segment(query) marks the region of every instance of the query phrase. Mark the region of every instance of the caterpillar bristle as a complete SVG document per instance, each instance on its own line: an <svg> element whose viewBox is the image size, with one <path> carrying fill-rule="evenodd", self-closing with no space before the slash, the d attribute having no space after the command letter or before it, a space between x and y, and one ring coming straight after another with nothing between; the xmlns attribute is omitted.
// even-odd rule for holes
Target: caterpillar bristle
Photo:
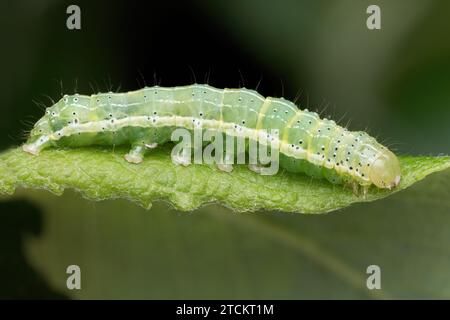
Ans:
<svg viewBox="0 0 450 320"><path fill-rule="evenodd" d="M54 99L48 95L46 94L42 94L40 95L50 100L51 104L54 105L55 103Z"/></svg>
<svg viewBox="0 0 450 320"><path fill-rule="evenodd" d="M254 90L257 91L258 91L258 89L263 79L262 73L261 75L258 82L257 83Z"/></svg>
<svg viewBox="0 0 450 320"><path fill-rule="evenodd" d="M45 110L47 107L44 103L38 100L33 99L32 101L34 105L40 109L41 111L45 111Z"/></svg>
<svg viewBox="0 0 450 320"><path fill-rule="evenodd" d="M190 70L192 78L190 79L194 81L194 83L197 83L197 80L194 69L189 65L188 66L188 67ZM158 86L160 85L160 81L156 81L156 73L154 73L154 85L158 85Z"/></svg>
<svg viewBox="0 0 450 320"><path fill-rule="evenodd" d="M75 94L79 93L77 92L78 86L78 78L75 78L74 83L74 89L73 93Z"/></svg>
<svg viewBox="0 0 450 320"><path fill-rule="evenodd" d="M238 74L239 72L240 79L238 87L241 88L245 88L245 81L242 73L240 69L238 69Z"/></svg>
<svg viewBox="0 0 450 320"><path fill-rule="evenodd" d="M91 95L96 93L97 92L94 87L91 81L88 82L88 83L91 90Z"/></svg>
<svg viewBox="0 0 450 320"><path fill-rule="evenodd" d="M285 92L284 83L282 78L278 79L280 80L281 88L281 97L284 97L285 96Z"/></svg>
<svg viewBox="0 0 450 320"><path fill-rule="evenodd" d="M143 74L139 68L138 71L138 72L143 82L143 87L147 87L147 83Z"/></svg>

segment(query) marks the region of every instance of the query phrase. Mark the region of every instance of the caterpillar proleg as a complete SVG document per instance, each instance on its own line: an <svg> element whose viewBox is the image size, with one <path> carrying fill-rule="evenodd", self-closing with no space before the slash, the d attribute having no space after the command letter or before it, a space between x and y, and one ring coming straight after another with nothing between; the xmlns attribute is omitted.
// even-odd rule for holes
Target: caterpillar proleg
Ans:
<svg viewBox="0 0 450 320"><path fill-rule="evenodd" d="M255 91L246 89L219 89L206 85L194 85L175 87L146 87L140 90L123 93L101 93L89 96L76 94L66 95L55 104L47 109L45 114L34 126L27 141L23 146L24 151L37 155L43 149L49 147L77 147L93 145L131 145L131 149L124 159L136 164L142 161L145 154L148 150L170 141L172 131L178 128L194 129L196 125L224 133L230 129L238 135L243 133L250 139L259 141L263 131L276 130L279 134L278 149L280 166L289 172L302 172L314 177L322 177L335 184L351 183L366 187L373 184L379 188L391 188L398 185L401 175L398 159L389 149L378 143L376 139L361 131L353 132L338 125L332 120L320 118L317 113L298 109L295 104L282 98L264 97ZM226 171L230 171L230 166L221 166Z"/></svg>

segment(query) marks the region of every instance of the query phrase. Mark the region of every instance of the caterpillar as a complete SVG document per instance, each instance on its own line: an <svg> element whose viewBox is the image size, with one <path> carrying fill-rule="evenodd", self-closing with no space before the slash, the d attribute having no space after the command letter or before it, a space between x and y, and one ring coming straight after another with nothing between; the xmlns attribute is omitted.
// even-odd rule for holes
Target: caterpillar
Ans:
<svg viewBox="0 0 450 320"><path fill-rule="evenodd" d="M336 124L333 120L321 119L317 113L298 109L294 103L282 98L264 97L255 91L243 88L237 89L219 89L206 85L193 84L188 86L170 87L149 87L124 93L101 93L88 96L76 94L63 96L58 102L46 109L45 115L37 121L30 133L28 140L23 146L24 151L36 155L46 147L77 147L93 145L131 145L131 149L125 156L126 161L139 164L148 150L170 141L171 132L177 128L193 129L197 125L224 133L226 129L234 129L235 135L244 131L248 138L259 142L262 130L276 130L279 134L278 146L280 167L290 172L302 172L313 177L324 178L335 184L352 184L357 187L362 186L365 190L371 185L381 188L391 189L399 184L401 175L399 162L394 153L363 131L350 131Z"/></svg>

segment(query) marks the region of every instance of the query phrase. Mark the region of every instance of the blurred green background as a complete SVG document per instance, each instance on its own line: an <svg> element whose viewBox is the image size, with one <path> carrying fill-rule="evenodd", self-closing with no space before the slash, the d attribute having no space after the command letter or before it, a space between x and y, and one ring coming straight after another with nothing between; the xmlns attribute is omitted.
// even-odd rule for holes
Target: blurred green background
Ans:
<svg viewBox="0 0 450 320"><path fill-rule="evenodd" d="M44 113L33 101L49 105L63 93L129 90L156 83L167 86L206 82L217 87L257 87L261 94L293 99L300 95L299 106L317 110L354 130L365 129L400 154L436 155L449 153L450 123L450 3L446 1L403 0L399 1L224 1L82 1L20 1L1 2L0 95L2 99L0 123L0 150L23 143L23 132ZM337 213L313 216L268 212L237 214L213 204L188 214L177 212L164 203L157 203L149 212L123 200L90 202L70 191L60 198L45 192L20 190L13 198L0 198L0 298L149 298L153 299L214 298L285 299L314 298L450 298L450 192L448 186L450 174L447 170L385 200L353 206ZM66 267L71 264L80 265L82 274L82 290L69 291L66 287ZM382 290L367 290L366 285L366 267L372 264L380 265L382 272ZM75 3L81 7L82 30L74 31L66 29L66 7ZM381 7L381 30L368 31L366 9L372 3Z"/></svg>

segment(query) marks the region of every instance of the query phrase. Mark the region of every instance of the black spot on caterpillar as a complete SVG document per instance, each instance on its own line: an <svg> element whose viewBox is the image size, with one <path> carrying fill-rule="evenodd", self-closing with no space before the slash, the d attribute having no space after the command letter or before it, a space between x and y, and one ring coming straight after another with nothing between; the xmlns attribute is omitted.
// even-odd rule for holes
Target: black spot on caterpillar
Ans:
<svg viewBox="0 0 450 320"><path fill-rule="evenodd" d="M282 98L263 97L255 91L244 89L219 89L206 85L195 85L167 88L155 86L124 93L104 93L88 96L78 94L66 96L46 110L46 114L36 123L27 142L23 146L23 150L36 155L43 149L49 147L73 147L93 145L114 145L128 144L132 147L125 160L138 164L142 160L146 150L170 141L171 132L177 128L191 129L200 123L204 128L225 132L225 128L238 128L240 132L246 132L249 139L259 140L261 131L279 130L279 142L280 166L290 172L302 172L315 177L322 177L333 183L356 183L363 186L375 185L380 188L392 188L399 184L401 172L397 157L365 132L352 132L338 125L334 121L320 118L317 113L298 109L295 104Z"/></svg>

